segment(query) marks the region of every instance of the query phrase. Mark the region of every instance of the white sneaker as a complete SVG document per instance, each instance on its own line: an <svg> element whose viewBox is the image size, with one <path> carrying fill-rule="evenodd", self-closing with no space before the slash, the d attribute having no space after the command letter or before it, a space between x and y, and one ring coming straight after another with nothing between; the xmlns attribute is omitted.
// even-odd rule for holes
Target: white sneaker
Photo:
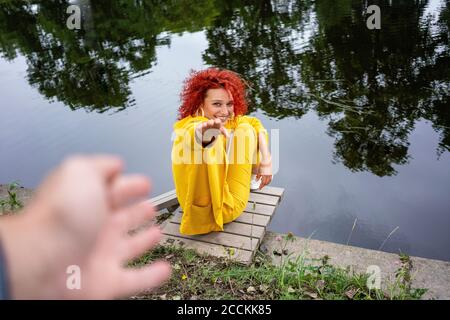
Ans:
<svg viewBox="0 0 450 320"><path fill-rule="evenodd" d="M256 178L257 175L256 174L252 174L251 179L250 185L250 189L251 191L255 191L259 189L261 182L261 177L258 181Z"/></svg>

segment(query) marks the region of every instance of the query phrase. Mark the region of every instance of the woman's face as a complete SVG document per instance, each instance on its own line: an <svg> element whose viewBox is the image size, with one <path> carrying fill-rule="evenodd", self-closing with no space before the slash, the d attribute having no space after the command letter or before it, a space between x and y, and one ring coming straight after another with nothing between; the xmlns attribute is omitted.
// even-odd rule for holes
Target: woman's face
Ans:
<svg viewBox="0 0 450 320"><path fill-rule="evenodd" d="M224 125L227 120L231 118L233 114L234 106L232 97L230 92L224 89L221 88L217 89L210 89L206 92L206 96L203 103L202 107L204 111L204 116L209 119L220 119Z"/></svg>

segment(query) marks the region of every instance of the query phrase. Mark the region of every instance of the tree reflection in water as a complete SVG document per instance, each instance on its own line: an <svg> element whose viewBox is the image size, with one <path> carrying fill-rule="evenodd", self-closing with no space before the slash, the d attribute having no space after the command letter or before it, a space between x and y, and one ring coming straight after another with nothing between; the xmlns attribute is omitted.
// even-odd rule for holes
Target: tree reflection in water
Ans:
<svg viewBox="0 0 450 320"><path fill-rule="evenodd" d="M377 1L382 10L382 30L369 30L366 26L366 1L333 1L319 0L314 2L296 1L277 1L278 7L268 1L245 1L243 5L227 6L227 13L232 18L225 20L217 20L215 25L207 31L209 48L205 54L205 60L210 64L234 69L252 82L253 90L251 96L254 108L262 109L270 116L279 118L288 117L300 117L312 109L329 123L328 134L335 138L334 159L354 171L369 171L379 176L395 175L394 166L408 163L409 134L419 119L429 119L440 136L439 153L450 151L450 113L449 109L450 79L450 52L448 44L449 26L449 0L440 11L438 22L434 23L424 14L428 1Z"/></svg>
<svg viewBox="0 0 450 320"><path fill-rule="evenodd" d="M339 161L353 171L369 171L379 176L396 175L395 166L408 163L409 136L418 120L430 120L440 138L438 154L450 151L450 49L448 43L450 28L450 1L446 0L437 12L437 22L425 15L428 1L375 1L382 9L382 30L368 30L364 13L368 3L361 0L272 1L266 0L227 1L223 0L179 1L80 1L89 18L84 21L85 28L74 32L65 27L67 1L10 1L0 3L0 54L9 61L19 54L25 56L28 65L27 76L29 83L48 99L61 101L72 109L84 108L90 111L122 110L134 104L129 84L133 79L148 73L157 62L155 47L169 45L172 33L205 31L209 47L202 56L207 64L235 70L252 84L249 96L252 111L259 109L269 116L278 119L289 117L300 118L309 111L314 111L328 123L328 134L335 139L334 161Z"/></svg>

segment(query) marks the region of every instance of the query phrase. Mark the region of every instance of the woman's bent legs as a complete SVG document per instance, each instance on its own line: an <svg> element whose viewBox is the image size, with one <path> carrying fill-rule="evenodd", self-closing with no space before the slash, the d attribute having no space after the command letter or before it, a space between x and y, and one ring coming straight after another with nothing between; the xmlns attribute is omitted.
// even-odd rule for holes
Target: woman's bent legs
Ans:
<svg viewBox="0 0 450 320"><path fill-rule="evenodd" d="M223 222L227 223L231 222L237 218L242 213L246 206L248 201L250 190L250 183L252 171L252 167L256 164L257 140L257 135L255 130L249 123L241 123L235 128L233 139L233 143L229 157L228 172L224 189Z"/></svg>

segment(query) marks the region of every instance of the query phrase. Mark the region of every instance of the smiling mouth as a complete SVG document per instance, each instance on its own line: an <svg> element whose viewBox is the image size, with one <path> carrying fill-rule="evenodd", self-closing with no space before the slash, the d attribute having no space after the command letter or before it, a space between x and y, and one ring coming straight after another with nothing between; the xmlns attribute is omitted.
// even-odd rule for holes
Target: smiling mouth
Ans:
<svg viewBox="0 0 450 320"><path fill-rule="evenodd" d="M216 117L216 118L221 120L222 122L226 122L228 119L228 117L226 116L224 117Z"/></svg>

